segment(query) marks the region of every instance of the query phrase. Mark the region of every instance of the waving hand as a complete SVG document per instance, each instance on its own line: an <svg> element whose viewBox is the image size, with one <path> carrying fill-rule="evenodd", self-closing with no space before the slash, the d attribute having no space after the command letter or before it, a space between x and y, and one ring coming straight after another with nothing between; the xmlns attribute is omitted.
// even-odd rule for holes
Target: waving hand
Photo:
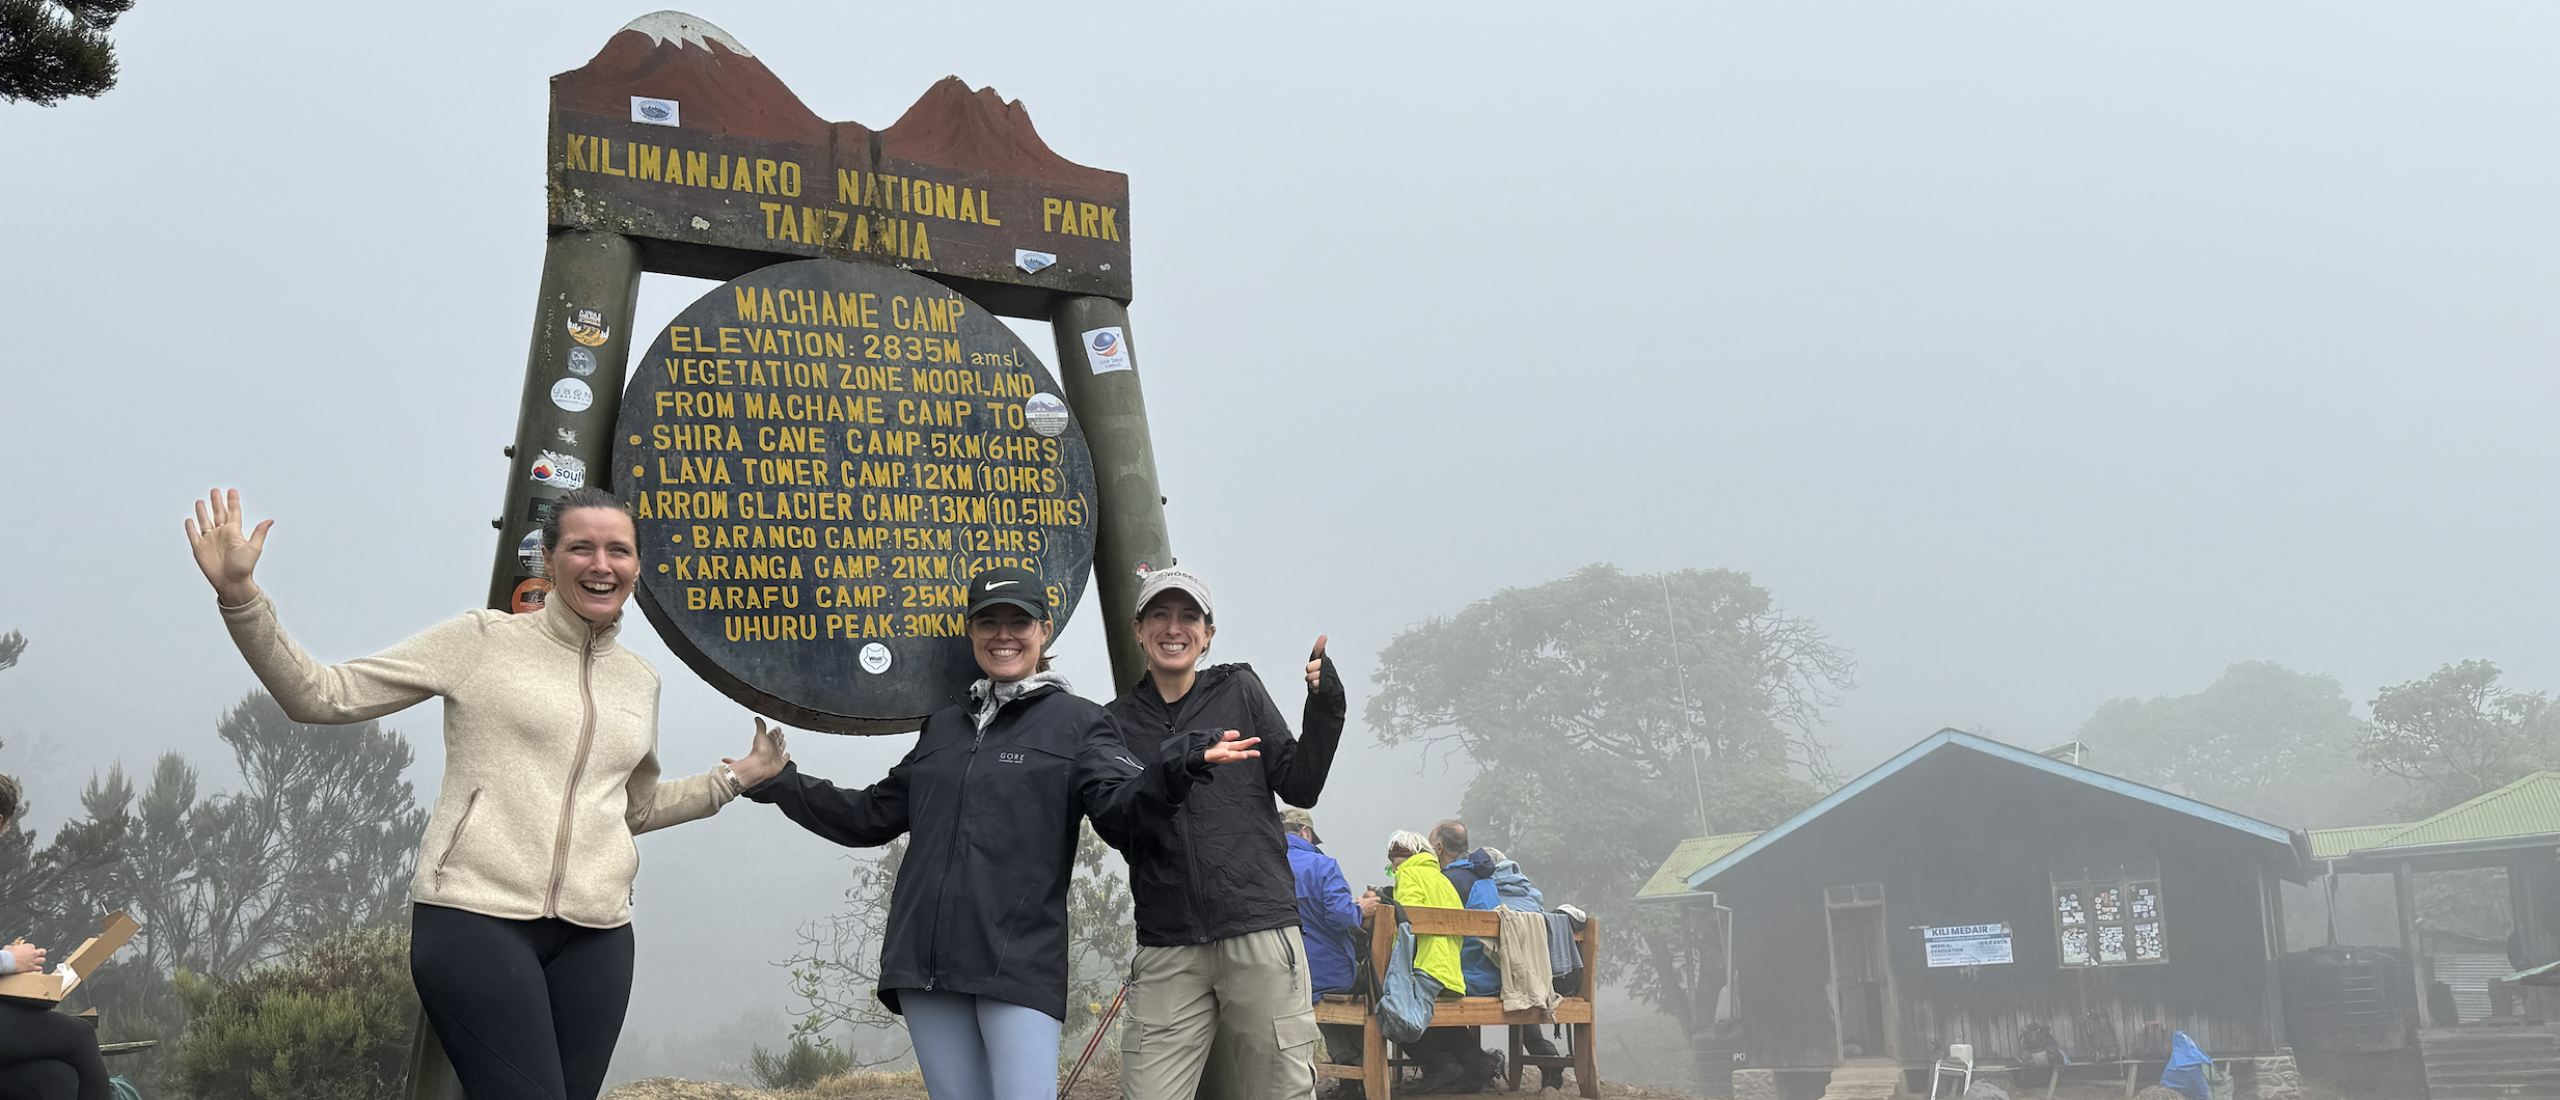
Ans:
<svg viewBox="0 0 2560 1100"><path fill-rule="evenodd" d="M238 490L212 490L205 501L195 504L196 517L185 522L185 529L197 563L223 604L237 607L255 598L260 593L253 577L272 519L260 522L252 532L246 528Z"/></svg>

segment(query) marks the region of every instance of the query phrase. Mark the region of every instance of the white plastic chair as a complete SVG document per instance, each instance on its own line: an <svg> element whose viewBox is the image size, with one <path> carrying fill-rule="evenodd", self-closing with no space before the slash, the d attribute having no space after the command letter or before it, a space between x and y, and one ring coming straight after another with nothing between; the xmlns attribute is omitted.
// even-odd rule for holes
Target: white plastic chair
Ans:
<svg viewBox="0 0 2560 1100"><path fill-rule="evenodd" d="M1933 1068L1930 1096L1932 1100L1937 1100L1940 1081L1946 1075L1955 1074L1960 1076L1961 1084L1955 1096L1961 1098L1969 1089L1975 1061L1974 1048L1969 1044L1950 1044L1945 1056L1937 1060Z"/></svg>

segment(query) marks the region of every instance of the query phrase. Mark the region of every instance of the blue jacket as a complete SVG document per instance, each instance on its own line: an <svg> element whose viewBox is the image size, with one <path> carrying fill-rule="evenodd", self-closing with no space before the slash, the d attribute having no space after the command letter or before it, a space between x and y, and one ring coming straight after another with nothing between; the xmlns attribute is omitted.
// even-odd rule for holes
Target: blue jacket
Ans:
<svg viewBox="0 0 2560 1100"><path fill-rule="evenodd" d="M1361 914L1337 861L1298 835L1287 834L1287 854L1295 882L1296 902L1314 995L1351 993L1355 971L1356 939L1361 930Z"/></svg>
<svg viewBox="0 0 2560 1100"><path fill-rule="evenodd" d="M1485 849L1479 848L1444 867L1444 872L1458 889L1466 909L1488 911L1507 906L1517 911L1543 912L1543 897L1512 860L1493 861ZM1486 953L1478 937L1470 937L1464 942L1461 954L1462 968L1469 996L1497 996L1500 992L1500 969Z"/></svg>

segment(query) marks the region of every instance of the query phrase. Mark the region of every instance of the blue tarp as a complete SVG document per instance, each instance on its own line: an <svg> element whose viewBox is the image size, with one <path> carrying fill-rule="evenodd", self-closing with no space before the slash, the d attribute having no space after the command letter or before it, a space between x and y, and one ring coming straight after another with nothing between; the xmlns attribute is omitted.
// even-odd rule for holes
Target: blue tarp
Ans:
<svg viewBox="0 0 2560 1100"><path fill-rule="evenodd" d="M2178 1092L2190 1100L2213 1100L2206 1072L2213 1060L2198 1048L2185 1032L2179 1031L2173 1034L2171 1057L2160 1081L2162 1086Z"/></svg>

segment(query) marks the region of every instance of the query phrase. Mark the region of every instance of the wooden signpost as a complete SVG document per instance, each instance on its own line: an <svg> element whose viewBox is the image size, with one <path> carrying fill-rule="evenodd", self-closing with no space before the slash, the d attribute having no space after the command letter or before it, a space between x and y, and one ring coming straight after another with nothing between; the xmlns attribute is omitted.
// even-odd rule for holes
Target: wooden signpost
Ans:
<svg viewBox="0 0 2560 1100"><path fill-rule="evenodd" d="M946 77L886 129L821 119L735 37L689 14L662 11L631 21L585 66L553 78L547 174L550 233L488 599L491 606L526 611L545 597L537 528L555 500L584 484L612 488L643 518L643 607L679 655L728 695L784 722L845 733L909 730L972 676L945 602L974 568L1008 558L1032 559L1070 610L1093 569L1106 623L1128 622L1142 574L1172 563L1126 311L1131 287L1127 177L1070 162L1045 146L1021 104ZM702 299L633 364L633 304L642 271L737 281ZM1049 320L1060 353L1055 380L1015 341L998 316ZM1133 680L1144 664L1126 630L1107 630L1116 680ZM745 529L809 528L814 545L733 545ZM774 312L747 319L734 291L776 292ZM959 328L933 328L938 316L896 313L892 301L940 306ZM1060 435L1039 435L1041 409L1066 414Z"/></svg>

